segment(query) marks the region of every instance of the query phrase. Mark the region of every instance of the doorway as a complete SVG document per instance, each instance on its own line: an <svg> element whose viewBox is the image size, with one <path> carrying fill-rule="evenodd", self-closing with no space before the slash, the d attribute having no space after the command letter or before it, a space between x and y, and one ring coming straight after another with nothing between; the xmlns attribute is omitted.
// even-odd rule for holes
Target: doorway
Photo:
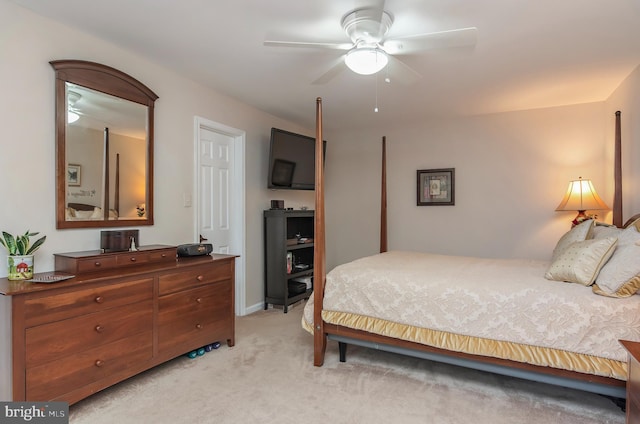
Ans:
<svg viewBox="0 0 640 424"><path fill-rule="evenodd" d="M195 117L194 157L195 179L194 183L195 191L194 207L196 216L193 239L212 244L214 253L239 255L235 267L235 313L239 316L246 315L245 259L246 255L245 236L245 193L244 174L245 132L201 117Z"/></svg>

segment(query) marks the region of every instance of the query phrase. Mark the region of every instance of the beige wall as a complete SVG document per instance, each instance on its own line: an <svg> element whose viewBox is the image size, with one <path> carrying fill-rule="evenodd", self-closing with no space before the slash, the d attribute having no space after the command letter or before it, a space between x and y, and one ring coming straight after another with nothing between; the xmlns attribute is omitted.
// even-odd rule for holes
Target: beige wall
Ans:
<svg viewBox="0 0 640 424"><path fill-rule="evenodd" d="M16 233L30 229L47 235L47 241L35 256L37 271L53 270L53 253L94 249L99 248L100 230L55 230L55 192L54 71L48 61L62 59L82 59L107 64L131 75L149 87L159 96L155 109L155 226L140 228L141 244L178 244L194 241L194 209L182 207L184 193L194 195L193 178L193 153L194 117L199 116L246 132L245 161L246 201L246 306L260 308L263 297L262 209L268 209L270 199L284 199L287 206L313 205L313 192L272 192L266 188L267 163L270 128L274 126L308 134L312 132L232 99L145 60L141 56L34 14L5 0L0 1L0 80L4 82L0 105L3 125L0 155L2 159L0 193L3 205L0 209L0 229ZM314 98L309 100L309 114L314 114ZM0 263L5 262L6 252L0 248ZM6 276L6 268L0 266L0 276Z"/></svg>
<svg viewBox="0 0 640 424"><path fill-rule="evenodd" d="M612 172L614 138L615 116L616 110L621 112L622 167L623 171L623 220L627 219L634 214L640 213L640 166L640 65L616 90L606 102L607 127L612 129L607 133L608 145L607 160Z"/></svg>
<svg viewBox="0 0 640 424"><path fill-rule="evenodd" d="M613 192L611 171L607 154L613 127L608 118L606 104L598 103L470 117L440 119L398 128L357 130L329 138L327 168L328 270L340 263L378 251L380 164L381 136L387 135L388 172L389 248L474 256L548 259L557 239L566 231L575 212L554 212L570 181L579 177L590 178L607 204L611 205ZM416 206L416 170L449 167L456 169L456 206ZM610 221L610 213L600 213L600 219Z"/></svg>

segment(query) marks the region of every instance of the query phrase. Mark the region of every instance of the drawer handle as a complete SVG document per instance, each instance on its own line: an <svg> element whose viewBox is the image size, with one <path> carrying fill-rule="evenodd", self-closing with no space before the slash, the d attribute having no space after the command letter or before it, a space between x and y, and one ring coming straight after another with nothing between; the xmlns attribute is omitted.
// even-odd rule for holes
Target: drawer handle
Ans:
<svg viewBox="0 0 640 424"><path fill-rule="evenodd" d="M167 255L164 253L162 253L161 256L162 258L166 258Z"/></svg>
<svg viewBox="0 0 640 424"><path fill-rule="evenodd" d="M200 297L196 299L196 302L200 304L201 302L202 304L202 297L201 299Z"/></svg>
<svg viewBox="0 0 640 424"><path fill-rule="evenodd" d="M95 361L95 366L98 367L102 367L104 365L104 361L99 359Z"/></svg>
<svg viewBox="0 0 640 424"><path fill-rule="evenodd" d="M204 276L203 275L199 275L195 278L199 281L203 281L204 280Z"/></svg>
<svg viewBox="0 0 640 424"><path fill-rule="evenodd" d="M99 333L102 333L104 331L104 327L101 325L99 324L95 326L95 331Z"/></svg>
<svg viewBox="0 0 640 424"><path fill-rule="evenodd" d="M132 257L131 256L130 261L135 262L136 261L136 257Z"/></svg>
<svg viewBox="0 0 640 424"><path fill-rule="evenodd" d="M104 298L102 296L98 296L94 299L96 303L100 304L104 302Z"/></svg>
<svg viewBox="0 0 640 424"><path fill-rule="evenodd" d="M97 261L94 263L94 266L99 267L102 265L101 262Z"/></svg>
<svg viewBox="0 0 640 424"><path fill-rule="evenodd" d="M196 324L196 328L199 330L203 328L202 324Z"/></svg>

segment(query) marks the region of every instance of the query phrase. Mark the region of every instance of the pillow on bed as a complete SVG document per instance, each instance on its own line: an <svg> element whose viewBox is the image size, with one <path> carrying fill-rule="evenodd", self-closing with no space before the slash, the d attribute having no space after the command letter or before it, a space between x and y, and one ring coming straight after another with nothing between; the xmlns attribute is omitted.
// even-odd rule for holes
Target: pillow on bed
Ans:
<svg viewBox="0 0 640 424"><path fill-rule="evenodd" d="M98 207L95 207L93 212L90 218L93 219L99 219L103 218L103 213L102 208Z"/></svg>
<svg viewBox="0 0 640 424"><path fill-rule="evenodd" d="M556 281L563 281L581 284L587 286L593 284L599 272L616 249L617 239L613 237L609 237L603 239L578 241L565 248L551 264L549 268L545 274L545 278Z"/></svg>
<svg viewBox="0 0 640 424"><path fill-rule="evenodd" d="M593 229L592 234L592 239L600 239L608 237L614 237L618 238L624 230L615 226L606 224L596 223Z"/></svg>
<svg viewBox="0 0 640 424"><path fill-rule="evenodd" d="M564 250L570 245L576 242L583 241L589 239L594 225L594 220L589 219L572 228L571 230L566 233L561 237L553 251L551 260L555 261Z"/></svg>
<svg viewBox="0 0 640 424"><path fill-rule="evenodd" d="M640 244L640 234L635 226L630 226L620 232L616 250L611 258L601 270L593 287L593 292L601 295L620 298L630 296L636 293L640 287Z"/></svg>
<svg viewBox="0 0 640 424"><path fill-rule="evenodd" d="M92 216L94 212L95 211L86 211L76 210L75 215L76 218L83 219L90 219Z"/></svg>
<svg viewBox="0 0 640 424"><path fill-rule="evenodd" d="M626 228L635 227L639 232L640 230L640 217L639 217L634 220L630 222L626 223L625 229ZM632 219L634 218L638 215L636 215L629 219Z"/></svg>

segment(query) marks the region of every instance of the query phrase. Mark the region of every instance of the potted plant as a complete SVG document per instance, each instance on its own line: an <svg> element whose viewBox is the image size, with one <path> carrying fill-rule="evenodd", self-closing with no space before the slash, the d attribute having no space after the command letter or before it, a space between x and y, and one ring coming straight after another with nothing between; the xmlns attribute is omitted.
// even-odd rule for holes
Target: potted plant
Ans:
<svg viewBox="0 0 640 424"><path fill-rule="evenodd" d="M8 263L8 280L20 280L29 279L33 277L34 262L33 257L33 253L40 248L46 239L46 236L43 236L31 244L31 238L39 234L38 232L30 233L28 230L25 234L16 236L3 231L0 238L0 242L6 249L8 253L7 261Z"/></svg>

